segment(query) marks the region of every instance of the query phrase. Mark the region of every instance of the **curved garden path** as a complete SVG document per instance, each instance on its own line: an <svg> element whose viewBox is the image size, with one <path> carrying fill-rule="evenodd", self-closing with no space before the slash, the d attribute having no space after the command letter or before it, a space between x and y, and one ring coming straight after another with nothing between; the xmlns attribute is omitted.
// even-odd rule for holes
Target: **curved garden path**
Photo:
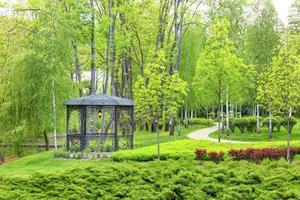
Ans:
<svg viewBox="0 0 300 200"><path fill-rule="evenodd" d="M188 138L196 140L208 140L214 142L218 142L218 139L214 138L212 138L208 135L218 130L218 127L216 126L213 127L211 127L197 130L187 135ZM252 142L241 141L237 141L221 139L221 142L226 143L250 143Z"/></svg>

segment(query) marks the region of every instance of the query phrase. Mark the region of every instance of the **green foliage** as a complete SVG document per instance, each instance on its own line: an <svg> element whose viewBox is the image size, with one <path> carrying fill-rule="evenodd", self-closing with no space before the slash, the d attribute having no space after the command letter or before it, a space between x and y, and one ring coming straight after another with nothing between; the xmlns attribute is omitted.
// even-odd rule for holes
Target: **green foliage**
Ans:
<svg viewBox="0 0 300 200"><path fill-rule="evenodd" d="M236 132L235 131L235 127L233 121L236 119L234 117L230 117L229 120L229 127L232 133Z"/></svg>
<svg viewBox="0 0 300 200"><path fill-rule="evenodd" d="M278 126L280 125L280 123L277 118L278 117L271 117L272 123L272 131L273 133L273 129ZM269 117L265 117L267 118L264 118L262 122L262 126L267 127L269 127Z"/></svg>
<svg viewBox="0 0 300 200"><path fill-rule="evenodd" d="M297 124L297 120L293 117L292 116L289 120L290 129L292 132L293 127ZM287 131L288 125L288 121L286 120L284 120L282 124L285 128Z"/></svg>
<svg viewBox="0 0 300 200"><path fill-rule="evenodd" d="M283 118L279 116L276 116L274 117L277 121L276 127L278 132L280 132L281 128L282 124L283 126L284 120Z"/></svg>
<svg viewBox="0 0 300 200"><path fill-rule="evenodd" d="M158 120L162 124L168 119L170 119L177 114L177 111L183 100L183 98L186 94L186 83L180 79L178 73L176 72L170 76L168 69L166 65L165 55L161 50L155 58L153 62L149 63L146 68L144 76L138 76L136 81L134 85L134 92L135 106L136 118L139 123L149 123L153 120Z"/></svg>
<svg viewBox="0 0 300 200"><path fill-rule="evenodd" d="M254 132L256 128L257 122L257 121L256 117L252 117L254 116L251 117L247 117L247 118L249 122L249 123L247 127L247 131L252 132Z"/></svg>
<svg viewBox="0 0 300 200"><path fill-rule="evenodd" d="M249 126L249 119L247 118L235 118L233 121L233 126L238 128L242 134L243 132L244 134L245 129Z"/></svg>
<svg viewBox="0 0 300 200"><path fill-rule="evenodd" d="M182 140L175 141L162 143L160 146L161 150L161 160L165 160L172 159L176 160L181 159L194 159L194 153L195 149L206 149L208 152L213 151L221 151L226 152L233 148L239 149L248 148L277 147L281 147L286 145L286 141L272 142L273 143L267 142L261 142L240 144L224 143L219 143L202 140L194 140L186 139ZM116 152L112 153L112 159L119 162L126 161L126 160L139 161L139 162L157 160L157 145L150 145L152 146L143 147L133 150L128 150ZM293 147L300 147L300 141L293 141L292 144ZM247 136L247 134L231 134L234 135L243 135ZM259 135L254 133L252 134Z"/></svg>
<svg viewBox="0 0 300 200"><path fill-rule="evenodd" d="M54 151L54 158L64 158L66 159L70 158L70 152L69 152L64 149L62 149Z"/></svg>
<svg viewBox="0 0 300 200"><path fill-rule="evenodd" d="M137 163L127 162L119 164L115 163L87 167L83 169L76 168L72 170L62 173L46 174L33 174L33 176L25 178L13 177L15 178L0 177L0 187L1 199L16 199L20 198L31 199L130 199L208 199L212 198L219 199L244 199L246 200L264 198L262 199L299 199L300 195L298 189L299 170L294 166L288 164L282 160L276 162L264 161L259 165L250 163L245 161L238 162L234 161L228 161L217 164L210 162L205 162L199 167L195 161L183 162L167 161L163 162L159 161L147 163Z"/></svg>
<svg viewBox="0 0 300 200"><path fill-rule="evenodd" d="M214 122L212 119L198 118L191 118L189 119L188 120L188 124L191 125L202 125L213 126Z"/></svg>

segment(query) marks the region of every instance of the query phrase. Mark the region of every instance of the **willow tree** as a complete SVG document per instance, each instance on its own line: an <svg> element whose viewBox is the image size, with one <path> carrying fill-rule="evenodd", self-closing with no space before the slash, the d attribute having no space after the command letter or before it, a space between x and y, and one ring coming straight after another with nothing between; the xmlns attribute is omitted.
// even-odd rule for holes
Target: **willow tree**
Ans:
<svg viewBox="0 0 300 200"><path fill-rule="evenodd" d="M204 50L200 55L198 59L195 76L194 77L194 84L197 95L206 97L209 102L214 101L218 104L218 125L219 131L221 128L221 121L220 114L221 110L222 100L225 99L226 94L229 90L234 90L239 84L238 80L240 72L240 66L243 65L242 61L238 58L236 54L236 50L231 40L229 40L227 26L228 28L228 22L225 18L216 23L213 27L212 33L210 37L206 41ZM228 121L227 123L227 131L229 128ZM219 142L220 140L220 133L219 135Z"/></svg>

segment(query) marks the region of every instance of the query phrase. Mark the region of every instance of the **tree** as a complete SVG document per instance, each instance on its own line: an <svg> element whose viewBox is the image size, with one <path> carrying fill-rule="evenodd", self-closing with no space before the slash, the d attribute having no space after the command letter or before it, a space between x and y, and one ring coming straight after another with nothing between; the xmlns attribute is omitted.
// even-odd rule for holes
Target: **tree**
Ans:
<svg viewBox="0 0 300 200"><path fill-rule="evenodd" d="M273 99L273 104L281 110L287 123L287 161L289 162L291 161L290 152L290 139L291 131L290 121L293 113L298 105L299 107L300 94L300 90L299 86L300 82L300 51L297 47L299 43L299 38L291 35L287 37L287 40L277 56L274 59L272 63L272 71L270 75L270 83L274 89L271 95Z"/></svg>
<svg viewBox="0 0 300 200"><path fill-rule="evenodd" d="M257 133L261 132L260 131L260 123L259 119L260 113L259 114L260 108L258 100L257 102L258 91L257 93L258 83L258 79L260 75L264 69L269 67L271 63L273 57L278 53L279 41L279 36L278 19L276 11L274 6L271 0L265 0L261 1L255 1L254 8L252 14L254 13L254 22L250 24L245 33L244 56L245 60L248 65L253 65L255 69L256 73L253 80L255 82L251 83L254 85L251 96L253 97L252 102L256 111L257 121Z"/></svg>
<svg viewBox="0 0 300 200"><path fill-rule="evenodd" d="M165 55L163 52L159 52L152 62L146 66L144 76L138 76L136 81L134 85L134 89L135 109L137 121L141 123L141 124L148 123L150 128L153 121L157 121L159 124L163 125L166 119L170 119L177 115L177 111L183 100L184 95L186 95L186 83L180 79L177 72L169 76L168 69L166 64Z"/></svg>
<svg viewBox="0 0 300 200"><path fill-rule="evenodd" d="M228 35L227 26L228 28L228 21L224 19L217 22L213 27L212 33L205 43L205 47L203 51L199 56L195 74L194 79L194 86L195 86L197 95L202 96L205 98L209 99L209 103L213 100L218 106L218 127L220 131L221 126L220 116L222 100L223 100L226 93L226 88L230 88L233 92L238 85L238 78L240 73L241 65L243 65L242 61L237 57L236 52L233 43L229 40ZM219 142L220 140L220 134L219 136Z"/></svg>
<svg viewBox="0 0 300 200"><path fill-rule="evenodd" d="M299 33L300 29L300 1L298 0L294 0L292 3L291 7L289 11L288 22L288 28L291 33Z"/></svg>

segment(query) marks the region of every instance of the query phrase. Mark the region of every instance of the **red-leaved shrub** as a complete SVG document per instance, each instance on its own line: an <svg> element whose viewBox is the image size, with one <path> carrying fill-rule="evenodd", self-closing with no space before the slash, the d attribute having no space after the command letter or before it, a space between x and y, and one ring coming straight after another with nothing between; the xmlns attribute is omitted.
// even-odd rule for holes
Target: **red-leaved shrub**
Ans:
<svg viewBox="0 0 300 200"><path fill-rule="evenodd" d="M223 160L224 154L224 152L209 152L208 155L210 159L211 160L216 163L217 163Z"/></svg>
<svg viewBox="0 0 300 200"><path fill-rule="evenodd" d="M204 149L196 149L195 152L197 161L198 160L205 160L205 159L207 156L207 151Z"/></svg>
<svg viewBox="0 0 300 200"><path fill-rule="evenodd" d="M233 149L228 152L229 156L233 158L235 160L246 160L251 161L256 163L260 162L265 159L278 160L281 158L286 158L287 154L287 149L285 148L275 149L277 148L265 148L259 149L250 148L246 149L236 150ZM291 148L290 151L290 155L292 159L293 159L295 155L300 153L300 148Z"/></svg>

